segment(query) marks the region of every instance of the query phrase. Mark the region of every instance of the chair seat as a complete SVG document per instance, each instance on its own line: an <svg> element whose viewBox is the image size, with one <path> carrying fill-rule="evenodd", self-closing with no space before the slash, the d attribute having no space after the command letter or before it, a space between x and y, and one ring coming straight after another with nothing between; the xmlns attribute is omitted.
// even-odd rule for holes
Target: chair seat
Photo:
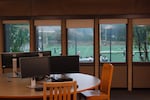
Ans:
<svg viewBox="0 0 150 100"><path fill-rule="evenodd" d="M100 99L104 100L106 100L104 99L108 100L108 95L106 93L102 92L99 90L88 90L83 92L82 91L82 96L86 98L86 100L102 100Z"/></svg>

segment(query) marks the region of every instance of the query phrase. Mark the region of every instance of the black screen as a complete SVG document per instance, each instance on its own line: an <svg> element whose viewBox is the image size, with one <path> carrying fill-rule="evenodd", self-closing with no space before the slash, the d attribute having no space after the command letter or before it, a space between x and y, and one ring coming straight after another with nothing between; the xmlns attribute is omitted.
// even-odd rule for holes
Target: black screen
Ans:
<svg viewBox="0 0 150 100"><path fill-rule="evenodd" d="M19 67L19 58L22 57L32 57L39 56L39 52L40 54L41 52L42 56L50 56L51 55L51 51L34 51L32 52L7 52L9 53L6 52L1 54L2 56L2 64L3 68L12 68L12 59L15 58L17 59L17 67Z"/></svg>
<svg viewBox="0 0 150 100"><path fill-rule="evenodd" d="M50 73L57 74L73 73L79 72L79 56L51 56L49 60L50 60Z"/></svg>
<svg viewBox="0 0 150 100"><path fill-rule="evenodd" d="M21 76L22 78L33 77L39 77L43 76L48 75L50 70L49 69L49 58L47 57L21 57L20 59L19 57L19 62L21 69Z"/></svg>
<svg viewBox="0 0 150 100"><path fill-rule="evenodd" d="M3 53L2 55L1 53L2 59L2 66L3 68L8 67L12 67L12 62L13 54L11 53Z"/></svg>
<svg viewBox="0 0 150 100"><path fill-rule="evenodd" d="M2 66L5 68L12 68L12 59L15 58L17 59L17 67L19 67L19 57L31 57L38 56L38 53L34 52L15 52L7 53L8 52L2 54Z"/></svg>

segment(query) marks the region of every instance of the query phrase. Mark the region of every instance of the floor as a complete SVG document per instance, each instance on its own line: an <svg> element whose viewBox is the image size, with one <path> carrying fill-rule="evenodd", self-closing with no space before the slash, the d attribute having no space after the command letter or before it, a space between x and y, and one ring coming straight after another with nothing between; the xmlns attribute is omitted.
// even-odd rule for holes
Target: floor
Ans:
<svg viewBox="0 0 150 100"><path fill-rule="evenodd" d="M150 100L150 89L133 89L132 92L130 92L126 89L112 89L111 92L111 100Z"/></svg>

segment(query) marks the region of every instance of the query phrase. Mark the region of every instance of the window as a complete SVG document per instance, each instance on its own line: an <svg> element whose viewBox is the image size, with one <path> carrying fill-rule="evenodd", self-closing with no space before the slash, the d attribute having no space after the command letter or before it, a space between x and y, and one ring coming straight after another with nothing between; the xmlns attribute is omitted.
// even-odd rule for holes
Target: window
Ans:
<svg viewBox="0 0 150 100"><path fill-rule="evenodd" d="M149 53L150 47L150 23L147 22L150 22L150 19L134 19L133 22L134 23L133 26L133 35L134 33L133 38L133 62L149 62L150 60L150 51Z"/></svg>
<svg viewBox="0 0 150 100"><path fill-rule="evenodd" d="M90 19L80 20L81 19L77 20L67 20L67 25L68 41L68 55L78 55L80 56L79 61L80 59L80 63L89 63L93 62L93 35L94 34L93 27L94 21Z"/></svg>
<svg viewBox="0 0 150 100"><path fill-rule="evenodd" d="M35 21L36 31L36 46L38 51L51 51L51 55L53 56L57 55L61 55L61 21L59 20L37 20Z"/></svg>
<svg viewBox="0 0 150 100"><path fill-rule="evenodd" d="M117 19L112 20L114 19L104 20L105 19L101 20L100 21L100 56L99 54L100 58L100 62L126 62L126 25L127 21L125 19L115 20Z"/></svg>
<svg viewBox="0 0 150 100"><path fill-rule="evenodd" d="M10 21L6 20L8 21L3 21L5 36L5 51L8 52L20 52L29 51L30 38L29 23L28 21Z"/></svg>

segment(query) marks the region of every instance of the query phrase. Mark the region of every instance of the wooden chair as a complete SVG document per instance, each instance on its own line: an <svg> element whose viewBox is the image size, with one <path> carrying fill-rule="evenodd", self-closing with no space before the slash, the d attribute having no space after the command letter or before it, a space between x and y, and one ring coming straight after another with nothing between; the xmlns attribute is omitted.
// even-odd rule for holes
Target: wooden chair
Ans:
<svg viewBox="0 0 150 100"><path fill-rule="evenodd" d="M108 63L104 63L106 64L103 64L101 77L100 90L88 90L80 93L80 100L81 98L82 97L83 97L87 100L110 100L110 94L111 86L113 71L113 65Z"/></svg>
<svg viewBox="0 0 150 100"><path fill-rule="evenodd" d="M43 100L76 100L77 96L77 85L76 81L69 81L65 82L44 82L43 85Z"/></svg>

